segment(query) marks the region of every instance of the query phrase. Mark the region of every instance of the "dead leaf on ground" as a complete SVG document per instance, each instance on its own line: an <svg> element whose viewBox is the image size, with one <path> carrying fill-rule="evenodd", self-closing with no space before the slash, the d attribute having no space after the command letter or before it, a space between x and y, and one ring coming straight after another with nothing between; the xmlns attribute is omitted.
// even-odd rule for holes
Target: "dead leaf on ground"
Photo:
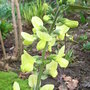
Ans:
<svg viewBox="0 0 90 90"><path fill-rule="evenodd" d="M62 75L63 81L64 79L65 85L62 85L59 86L59 90L75 90L77 88L78 84L79 81L76 79L72 79L72 77L70 76ZM65 88L65 86L66 85L67 88Z"/></svg>
<svg viewBox="0 0 90 90"><path fill-rule="evenodd" d="M67 85L60 85L59 88L59 90L67 90L69 89L65 86Z"/></svg>
<svg viewBox="0 0 90 90"><path fill-rule="evenodd" d="M23 79L27 79L31 73L26 73L20 72L19 77Z"/></svg>

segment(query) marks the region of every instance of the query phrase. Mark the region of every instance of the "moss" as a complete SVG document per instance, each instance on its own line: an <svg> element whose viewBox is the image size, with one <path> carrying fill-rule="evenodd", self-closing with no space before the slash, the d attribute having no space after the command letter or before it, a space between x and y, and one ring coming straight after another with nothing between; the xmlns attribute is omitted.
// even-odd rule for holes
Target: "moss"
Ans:
<svg viewBox="0 0 90 90"><path fill-rule="evenodd" d="M30 88L29 88L27 79L25 80L20 79L16 73L12 72L0 72L0 90L12 90L13 85L14 81L17 81L19 83L21 90L30 90Z"/></svg>

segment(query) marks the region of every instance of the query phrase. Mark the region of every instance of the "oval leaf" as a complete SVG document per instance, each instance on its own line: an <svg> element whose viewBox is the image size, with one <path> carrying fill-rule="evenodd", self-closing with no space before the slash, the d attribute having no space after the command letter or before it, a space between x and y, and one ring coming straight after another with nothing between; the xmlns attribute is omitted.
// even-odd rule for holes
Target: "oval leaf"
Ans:
<svg viewBox="0 0 90 90"><path fill-rule="evenodd" d="M39 30L41 25L42 26L43 26L43 22L39 17L35 16L31 18L33 19L31 20L32 24L36 30Z"/></svg>
<svg viewBox="0 0 90 90"><path fill-rule="evenodd" d="M44 86L39 89L41 90L53 90L54 89L54 85L52 84L46 84L48 85L44 85Z"/></svg>
<svg viewBox="0 0 90 90"><path fill-rule="evenodd" d="M33 43L33 41L37 38L35 37L34 36L29 34L25 32L22 32L21 34L24 40L23 44L24 42L24 45L29 45Z"/></svg>
<svg viewBox="0 0 90 90"><path fill-rule="evenodd" d="M66 1L70 4L74 4L75 2L75 0L68 0Z"/></svg>
<svg viewBox="0 0 90 90"><path fill-rule="evenodd" d="M38 43L36 48L38 49L36 50L40 50L44 49L45 45L46 45L46 41L40 40Z"/></svg>
<svg viewBox="0 0 90 90"><path fill-rule="evenodd" d="M34 42L25 40L24 39L23 44L27 46L32 44Z"/></svg>
<svg viewBox="0 0 90 90"><path fill-rule="evenodd" d="M37 75L33 75L35 74L31 75L30 75L28 79L29 86L33 88L36 87L37 81Z"/></svg>
<svg viewBox="0 0 90 90"><path fill-rule="evenodd" d="M46 41L50 41L52 38L49 34L45 32L37 31L37 35L41 40Z"/></svg>
<svg viewBox="0 0 90 90"><path fill-rule="evenodd" d="M59 36L58 36L60 40L64 40L65 36L66 32L67 33L70 28L65 25L61 25L63 26L56 26L56 31L60 32L59 33Z"/></svg>
<svg viewBox="0 0 90 90"><path fill-rule="evenodd" d="M52 50L52 47L55 43L56 39L54 38L52 38L50 42L49 40L48 47L49 52L53 51Z"/></svg>
<svg viewBox="0 0 90 90"><path fill-rule="evenodd" d="M69 62L69 61L63 58L59 58L61 59L58 59L58 62L61 68L66 68L68 66Z"/></svg>
<svg viewBox="0 0 90 90"><path fill-rule="evenodd" d="M78 27L79 24L78 21L72 20L66 19L68 18L65 18L61 19L61 22L67 26L71 28L75 28Z"/></svg>
<svg viewBox="0 0 90 90"><path fill-rule="evenodd" d="M13 86L13 90L20 90L19 84L16 82L14 82Z"/></svg>
<svg viewBox="0 0 90 90"><path fill-rule="evenodd" d="M56 57L56 61L58 61L58 59L63 57L64 56L66 55L64 54L65 48L65 44L64 47L63 45L59 51L58 55Z"/></svg>
<svg viewBox="0 0 90 90"><path fill-rule="evenodd" d="M54 61L50 62L50 63L46 65L46 70L48 73L49 74L53 77L56 77L58 73L57 74L57 69L58 63Z"/></svg>
<svg viewBox="0 0 90 90"><path fill-rule="evenodd" d="M29 72L33 70L33 66L35 61L35 59L25 51L24 50L24 54L22 54L21 59L21 68L22 72Z"/></svg>

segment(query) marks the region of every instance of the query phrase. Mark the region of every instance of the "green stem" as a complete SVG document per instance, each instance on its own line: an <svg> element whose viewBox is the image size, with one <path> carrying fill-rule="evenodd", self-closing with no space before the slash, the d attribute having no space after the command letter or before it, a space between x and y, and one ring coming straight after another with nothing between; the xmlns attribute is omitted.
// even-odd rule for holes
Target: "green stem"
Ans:
<svg viewBox="0 0 90 90"><path fill-rule="evenodd" d="M53 30L54 25L55 27L55 23L57 19L58 15L60 12L59 13L60 9L58 6L57 9L58 7L55 18L51 27L49 31L49 33L50 35Z"/></svg>
<svg viewBox="0 0 90 90"><path fill-rule="evenodd" d="M44 66L43 62L40 66L40 71L38 77L36 88L36 90L39 90L40 80L41 82L41 77L43 72ZM43 51L42 56L42 60L44 60L46 51L48 44L48 42L47 42Z"/></svg>

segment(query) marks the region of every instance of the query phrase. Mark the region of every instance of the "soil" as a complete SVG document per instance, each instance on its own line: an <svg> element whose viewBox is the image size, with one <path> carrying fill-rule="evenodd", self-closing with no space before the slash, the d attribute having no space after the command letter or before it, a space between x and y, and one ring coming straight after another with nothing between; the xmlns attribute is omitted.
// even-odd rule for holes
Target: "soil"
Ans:
<svg viewBox="0 0 90 90"><path fill-rule="evenodd" d="M85 51L81 49L83 47L83 42L76 43L68 42L68 40L66 44L67 50L73 49L73 59L74 59L73 63L70 64L68 68L63 70L64 69L59 69L59 71L61 74L55 79L49 78L41 83L44 84L49 83L53 82L51 83L56 85L56 86L55 90L59 90L58 89L57 87L61 84L60 80L58 83L58 81L61 76L62 75L71 76L73 78L78 80L79 82L78 87L74 90L90 90L90 51L85 50L87 51ZM72 35L74 36L74 40L78 41L80 37L80 36L85 34L85 32L87 32L88 40L87 39L84 43L90 41L90 33L87 31L90 31L90 29L88 29L88 24L84 25L83 24L81 29L79 26L79 28L71 32L71 36Z"/></svg>
<svg viewBox="0 0 90 90"><path fill-rule="evenodd" d="M59 90L58 88L61 83L63 82L64 82L62 79L62 82L60 80L61 76L64 74L67 76L69 76L75 79L76 77L79 82L78 87L74 90L90 90L90 51L84 50L82 50L83 44L82 40L81 43L79 40L80 36L85 34L86 31L88 38L86 41L83 42L85 43L89 41L90 41L90 29L88 28L89 26L88 22L87 24L82 25L78 26L80 27L70 31L70 34L73 35L75 41L76 41L79 43L71 42L67 40L66 46L67 48L67 52L70 49L74 50L73 51L73 62L71 63L70 64L68 68L66 69L62 69L58 68L58 71L60 75L56 76L58 77L54 79L50 77L47 79L43 81L42 80L42 85L52 83L55 85L55 90ZM14 36L11 32L11 34L9 34L4 42L5 44L6 52L10 55L12 55L14 48ZM20 60L19 62L15 62L9 63L8 61L9 66L17 70L19 69L20 65ZM38 54L40 55L41 53L40 51L39 53L37 52L34 46L32 47L32 51L28 51L30 52L30 54L34 55L38 53ZM29 29L24 26L24 28L23 26L24 31L29 32L31 32L31 26ZM0 46L0 57L1 59L3 55L2 53L1 44ZM1 67L0 70L2 70Z"/></svg>
<svg viewBox="0 0 90 90"><path fill-rule="evenodd" d="M7 55L12 55L13 54L14 46L15 46L14 43L14 36L13 32L10 32L7 36L5 40L3 40L4 42L4 46L6 50ZM0 60L3 56L1 44L0 42Z"/></svg>

